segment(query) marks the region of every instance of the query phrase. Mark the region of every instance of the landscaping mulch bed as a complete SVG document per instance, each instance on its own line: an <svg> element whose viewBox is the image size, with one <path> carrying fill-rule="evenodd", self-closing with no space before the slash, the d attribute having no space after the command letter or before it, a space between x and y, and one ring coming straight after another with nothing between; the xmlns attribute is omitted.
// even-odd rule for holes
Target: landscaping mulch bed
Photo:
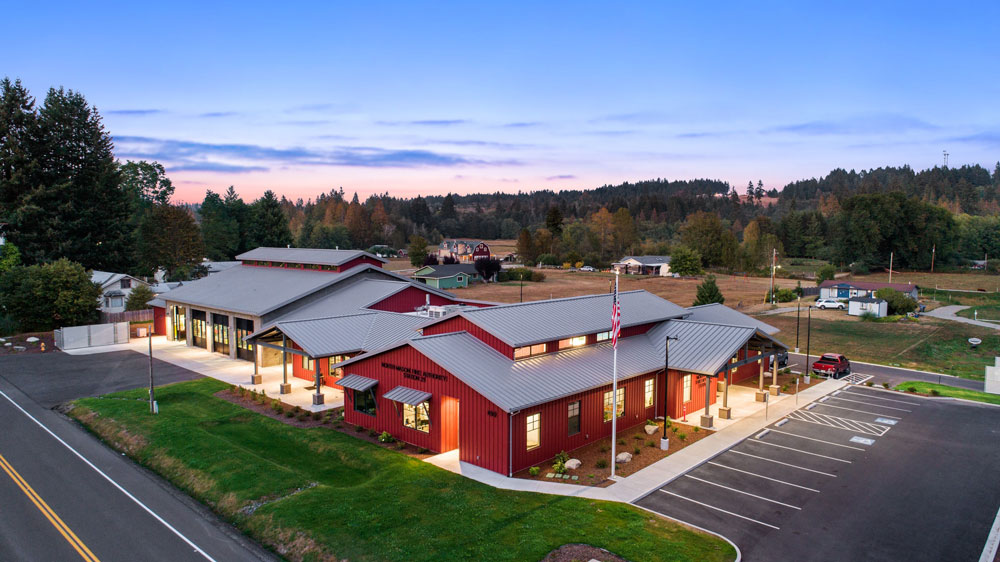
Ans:
<svg viewBox="0 0 1000 562"><path fill-rule="evenodd" d="M673 420L668 430L669 440L669 448L666 452L658 448L664 422L657 421L658 431L652 435L646 435L643 424L627 430L619 431L618 438L617 453L628 452L634 456L629 463L618 464L616 474L620 476L628 476L714 433L714 431L701 428L695 430L696 426ZM611 440L610 436L569 452L570 457L582 461L579 469L566 471L570 479L547 478L546 475L553 472L551 459L537 465L540 469L538 476L532 476L529 468L513 474L516 478L600 487L607 487L614 483L610 480ZM608 465L603 468L597 468L601 461ZM684 440L680 439L679 435L685 435ZM578 476L577 480L572 480L572 476ZM634 453L637 446L640 453ZM624 439L625 445L619 444Z"/></svg>
<svg viewBox="0 0 1000 562"><path fill-rule="evenodd" d="M562 546L548 554L541 562L588 562L592 560L597 560L601 562L627 562L627 560L602 548L584 544L568 544Z"/></svg>
<svg viewBox="0 0 1000 562"><path fill-rule="evenodd" d="M5 341L0 342L0 356L5 355L42 353L42 344L44 344L44 352L48 353L56 350L54 343L54 339L53 332L37 332L33 333L25 333L1 338ZM24 341L30 337L37 337L40 341L31 343ZM24 351L15 351L14 347L24 347ZM4 343L11 343L11 346L5 346Z"/></svg>
<svg viewBox="0 0 1000 562"><path fill-rule="evenodd" d="M781 374L779 371L778 380L778 385L781 389L781 393L792 395L796 394L796 386L794 382L796 378L801 378L801 375L791 374ZM818 376L812 376L810 384L806 385L804 379L799 380L799 391L805 391L826 379ZM732 383L736 386L747 388L758 389L759 378L755 377L736 383ZM771 384L772 377L769 373L765 373L764 389L766 392Z"/></svg>
<svg viewBox="0 0 1000 562"><path fill-rule="evenodd" d="M435 453L398 441L384 444L377 439L379 435L363 428L358 432L358 427L343 422L343 407L334 408L324 411L317 417L311 412L300 409L296 412L295 407L282 403L282 410L280 414L272 405L274 397L268 395L263 403L259 402L260 393L255 396L248 390L235 386L215 393L214 396L292 426L303 428L312 428L319 427L334 430L377 445L387 449L391 449L411 457L422 460L435 455Z"/></svg>

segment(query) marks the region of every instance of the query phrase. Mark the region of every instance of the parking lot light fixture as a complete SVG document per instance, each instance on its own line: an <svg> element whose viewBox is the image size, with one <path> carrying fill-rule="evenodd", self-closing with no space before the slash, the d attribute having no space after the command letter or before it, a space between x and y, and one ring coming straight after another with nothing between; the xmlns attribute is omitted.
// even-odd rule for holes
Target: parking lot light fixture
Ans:
<svg viewBox="0 0 1000 562"><path fill-rule="evenodd" d="M665 361L663 393L664 411L664 416L663 433L661 441L665 441L668 439L667 434L667 421L669 417L668 412L668 398L669 376L669 346L671 340L678 341L678 337L665 336Z"/></svg>

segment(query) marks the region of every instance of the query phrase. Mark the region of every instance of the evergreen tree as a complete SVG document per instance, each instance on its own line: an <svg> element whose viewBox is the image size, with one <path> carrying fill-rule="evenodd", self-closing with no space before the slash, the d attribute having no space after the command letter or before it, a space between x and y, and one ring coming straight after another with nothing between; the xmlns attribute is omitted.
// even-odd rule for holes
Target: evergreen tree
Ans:
<svg viewBox="0 0 1000 562"><path fill-rule="evenodd" d="M563 214L557 206L551 206L547 212L545 221L546 227L555 237L561 236L563 228Z"/></svg>
<svg viewBox="0 0 1000 562"><path fill-rule="evenodd" d="M34 100L18 80L12 83L7 77L0 81L0 219L11 216L31 187L36 169L33 151L37 133L37 116L35 112Z"/></svg>
<svg viewBox="0 0 1000 562"><path fill-rule="evenodd" d="M98 316L98 306L101 290L91 279L90 274L79 264L63 258L47 264L13 268L0 276L0 309L12 317L21 330L30 332L51 330L58 327L83 325L96 323Z"/></svg>
<svg viewBox="0 0 1000 562"><path fill-rule="evenodd" d="M199 210L201 221L201 232L206 255L210 260L217 261L232 260L240 251L240 226L237 219L231 215L230 208L217 193L208 190Z"/></svg>
<svg viewBox="0 0 1000 562"><path fill-rule="evenodd" d="M143 284L139 284L131 290L125 304L125 311L131 311L146 310L150 308L148 302L156 297L148 285Z"/></svg>
<svg viewBox="0 0 1000 562"><path fill-rule="evenodd" d="M723 304L725 300L716 283L716 279L714 275L708 275L703 282L698 286L695 300L692 306L697 306L715 303Z"/></svg>
<svg viewBox="0 0 1000 562"><path fill-rule="evenodd" d="M518 235L517 246L517 252L523 264L534 264L538 254L532 235L529 230L523 227Z"/></svg>
<svg viewBox="0 0 1000 562"><path fill-rule="evenodd" d="M418 235L413 235L410 239L410 243L408 247L408 253L411 265L418 267L422 266L428 257L428 252L427 247L428 243L426 239Z"/></svg>
<svg viewBox="0 0 1000 562"><path fill-rule="evenodd" d="M251 215L252 219L248 234L252 247L284 247L291 244L292 236L289 227L288 219L285 215L280 203L273 191L267 190L264 195L251 205Z"/></svg>
<svg viewBox="0 0 1000 562"><path fill-rule="evenodd" d="M449 219L456 220L458 217L455 206L454 199L450 193L448 193L443 200L439 215L442 221Z"/></svg>
<svg viewBox="0 0 1000 562"><path fill-rule="evenodd" d="M169 204L156 204L143 219L139 231L138 251L140 268L149 275L161 268L166 271L167 276L172 278L181 270L189 269L201 263L205 250L197 225L187 209Z"/></svg>

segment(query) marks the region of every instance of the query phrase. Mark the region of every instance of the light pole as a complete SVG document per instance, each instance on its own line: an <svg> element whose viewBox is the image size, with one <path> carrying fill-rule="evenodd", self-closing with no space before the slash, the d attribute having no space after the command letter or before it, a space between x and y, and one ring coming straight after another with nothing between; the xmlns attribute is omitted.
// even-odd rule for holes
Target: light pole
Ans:
<svg viewBox="0 0 1000 562"><path fill-rule="evenodd" d="M774 305L775 303L774 287L774 283L776 263L776 247L772 251L772 268L770 288L771 304Z"/></svg>
<svg viewBox="0 0 1000 562"><path fill-rule="evenodd" d="M663 391L664 413L664 417L663 434L661 440L661 449L665 449L664 445L666 445L668 441L667 433L668 407L669 368L669 342L678 340L677 337L666 336L665 341L665 359L664 380Z"/></svg>
<svg viewBox="0 0 1000 562"><path fill-rule="evenodd" d="M798 353L799 351L799 332L800 318L801 300L801 296L798 297L797 308L796 331L796 337L795 352Z"/></svg>
<svg viewBox="0 0 1000 562"><path fill-rule="evenodd" d="M811 310L812 306L810 305L808 308L807 331L807 349L805 367L803 376L810 376L810 365L809 361L810 357L811 329Z"/></svg>
<svg viewBox="0 0 1000 562"><path fill-rule="evenodd" d="M153 367L152 344L151 335L152 337L152 331L150 330L148 339L149 359L149 391L150 413L155 415L157 412L157 406L155 401L154 388Z"/></svg>

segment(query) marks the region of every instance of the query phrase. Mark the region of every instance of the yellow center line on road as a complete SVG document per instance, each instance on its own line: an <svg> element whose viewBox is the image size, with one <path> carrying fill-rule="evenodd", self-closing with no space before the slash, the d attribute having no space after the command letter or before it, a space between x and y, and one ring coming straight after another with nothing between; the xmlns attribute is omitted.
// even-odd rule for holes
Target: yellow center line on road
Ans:
<svg viewBox="0 0 1000 562"><path fill-rule="evenodd" d="M86 562L99 562L99 560L90 550L47 504L0 453L0 467L15 483L21 490L63 537L77 552Z"/></svg>

